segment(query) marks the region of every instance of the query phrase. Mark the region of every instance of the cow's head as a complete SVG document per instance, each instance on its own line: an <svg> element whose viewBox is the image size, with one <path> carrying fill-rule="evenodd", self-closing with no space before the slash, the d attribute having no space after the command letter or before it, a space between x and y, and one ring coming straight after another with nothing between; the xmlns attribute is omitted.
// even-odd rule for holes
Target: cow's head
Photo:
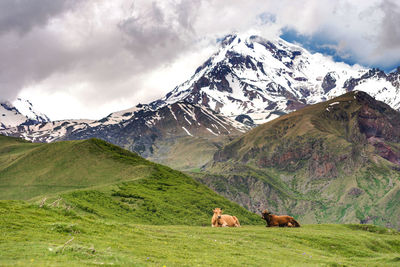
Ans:
<svg viewBox="0 0 400 267"><path fill-rule="evenodd" d="M222 210L219 208L215 208L213 211L215 215L216 215L218 219L220 219L222 214Z"/></svg>
<svg viewBox="0 0 400 267"><path fill-rule="evenodd" d="M272 214L266 209L261 212L262 216L262 218L266 219L265 218L269 215Z"/></svg>

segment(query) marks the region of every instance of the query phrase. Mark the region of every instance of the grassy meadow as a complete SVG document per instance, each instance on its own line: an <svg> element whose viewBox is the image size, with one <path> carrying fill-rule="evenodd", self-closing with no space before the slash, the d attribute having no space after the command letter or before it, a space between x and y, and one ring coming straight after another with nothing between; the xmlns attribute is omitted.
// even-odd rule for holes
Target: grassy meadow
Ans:
<svg viewBox="0 0 400 267"><path fill-rule="evenodd" d="M397 231L370 225L304 225L300 228L266 228L259 216L228 200L179 171L148 161L135 154L97 139L49 144L33 144L17 139L0 136L0 189L0 238L0 266L227 266L400 266L400 236ZM242 224L242 228L210 228L212 211L216 207L224 208L225 213L236 215Z"/></svg>
<svg viewBox="0 0 400 267"><path fill-rule="evenodd" d="M70 266L93 265L116 266L284 266L400 266L400 238L398 232L379 227L367 225L306 225L300 228L267 228L263 226L254 226L244 225L240 228L213 228L209 226L161 225L138 224L127 221L121 221L80 215L60 207L39 206L18 201L0 201L0 226L2 230L0 236L0 266Z"/></svg>

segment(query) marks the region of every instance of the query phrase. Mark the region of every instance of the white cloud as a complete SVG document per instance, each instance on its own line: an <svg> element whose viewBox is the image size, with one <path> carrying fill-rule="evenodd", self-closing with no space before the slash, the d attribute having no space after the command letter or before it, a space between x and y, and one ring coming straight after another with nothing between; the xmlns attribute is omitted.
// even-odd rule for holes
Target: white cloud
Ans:
<svg viewBox="0 0 400 267"><path fill-rule="evenodd" d="M11 1L1 2L9 5L12 16L7 14L7 6L0 9L0 92L2 98L12 99L18 95L30 98L35 106L45 112L53 119L70 118L99 118L113 111L130 107L140 102L144 103L160 97L188 78L194 71L215 49L216 39L234 31L255 31L267 38L278 37L283 28L292 28L301 34L312 36L317 34L328 40L327 44L343 56L350 56L362 64L386 66L400 61L399 4L390 0L373 0L369 1L355 0L283 0L279 1L233 0L144 0L130 1L126 0L106 1L57 1L41 0L40 6L27 4L17 6ZM24 14L17 19L13 19L19 14Z"/></svg>

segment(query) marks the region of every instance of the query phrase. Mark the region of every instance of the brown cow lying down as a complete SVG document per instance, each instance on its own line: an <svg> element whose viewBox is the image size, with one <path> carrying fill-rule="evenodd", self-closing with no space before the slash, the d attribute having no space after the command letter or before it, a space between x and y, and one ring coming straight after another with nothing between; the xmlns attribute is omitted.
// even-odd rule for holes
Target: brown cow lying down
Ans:
<svg viewBox="0 0 400 267"><path fill-rule="evenodd" d="M222 215L222 211L220 208L216 208L212 211L214 212L211 222L211 226L214 227L240 227L240 224L238 219L237 218L237 217L229 215Z"/></svg>
<svg viewBox="0 0 400 267"><path fill-rule="evenodd" d="M262 217L267 223L266 227L272 227L276 226L283 227L300 227L300 225L293 217L286 215L284 215L280 216L271 214L268 210L265 210L260 213L262 213Z"/></svg>

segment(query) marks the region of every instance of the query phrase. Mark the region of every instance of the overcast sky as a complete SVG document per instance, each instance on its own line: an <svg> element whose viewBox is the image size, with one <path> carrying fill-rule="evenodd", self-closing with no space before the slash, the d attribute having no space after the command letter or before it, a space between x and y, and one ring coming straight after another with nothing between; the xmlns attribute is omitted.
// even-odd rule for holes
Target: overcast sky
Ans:
<svg viewBox="0 0 400 267"><path fill-rule="evenodd" d="M134 0L89 0L0 0L0 99L12 100L19 96L30 99L36 108L45 113L52 119L79 118L99 119L112 112L131 107L139 103L147 103L164 95L193 74L196 68L216 50L216 40L234 31L241 32L253 31L267 38L274 38L282 35L300 42L305 42L314 49L329 47L335 58L367 66L374 66L389 70L400 64L400 6L398 0L258 0Z"/></svg>

